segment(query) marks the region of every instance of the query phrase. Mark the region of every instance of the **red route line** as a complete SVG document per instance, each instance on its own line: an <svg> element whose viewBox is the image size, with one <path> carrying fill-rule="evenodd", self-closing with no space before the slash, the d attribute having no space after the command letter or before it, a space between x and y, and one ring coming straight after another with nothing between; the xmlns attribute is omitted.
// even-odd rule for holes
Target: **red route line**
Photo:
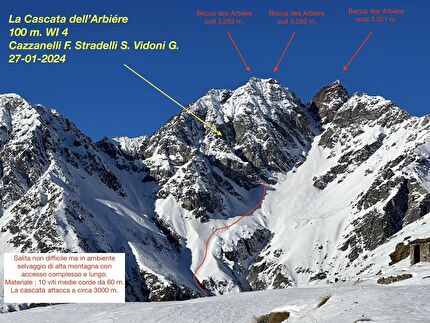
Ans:
<svg viewBox="0 0 430 323"><path fill-rule="evenodd" d="M200 284L197 279L196 275L203 265L207 257L209 244L211 240L217 232L222 230L226 230L237 224L241 221L246 217L253 213L254 211L260 207L265 197L267 189L266 183L261 179L260 181L263 186L263 193L261 198L257 205L245 214L240 217L240 218L229 224L221 227L216 228L210 235L208 239L206 241L205 247L205 251L203 259L195 271L193 275L193 279L198 288L199 288L206 297L208 296L207 292L205 290Z"/></svg>

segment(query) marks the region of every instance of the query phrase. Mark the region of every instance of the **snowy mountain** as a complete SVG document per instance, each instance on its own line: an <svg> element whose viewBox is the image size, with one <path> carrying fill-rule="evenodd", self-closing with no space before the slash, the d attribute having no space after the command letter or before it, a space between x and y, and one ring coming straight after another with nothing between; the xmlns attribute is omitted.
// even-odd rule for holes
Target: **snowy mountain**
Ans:
<svg viewBox="0 0 430 323"><path fill-rule="evenodd" d="M363 94L352 95L337 81L320 90L309 104L305 104L291 91L272 79L251 78L249 82L235 90L212 90L188 107L198 116L221 131L222 136L218 136L186 113L176 115L151 136L134 138L107 138L95 143L59 113L39 105L31 105L19 96L12 94L0 95L0 188L1 196L0 241L3 252L124 252L126 256L127 301L164 300L179 300L201 296L193 280L193 273L203 259L206 240L214 229L236 220L255 206L262 195L261 178L267 183L268 191L260 208L237 225L219 232L211 241L207 259L196 277L208 292L215 295L245 291L335 283L408 268L406 259L390 266L390 255L398 245L419 237L430 237L430 227L425 225L430 218L430 117L414 117L382 97Z"/></svg>

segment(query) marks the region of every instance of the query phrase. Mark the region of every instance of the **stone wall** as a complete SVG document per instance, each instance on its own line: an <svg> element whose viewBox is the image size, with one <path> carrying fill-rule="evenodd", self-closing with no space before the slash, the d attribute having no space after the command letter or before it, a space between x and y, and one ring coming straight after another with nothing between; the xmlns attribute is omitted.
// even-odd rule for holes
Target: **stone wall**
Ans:
<svg viewBox="0 0 430 323"><path fill-rule="evenodd" d="M410 253L411 265L413 265L419 262L430 262L430 238L428 239L421 239L415 240L410 243ZM418 258L415 251L417 247L418 249L419 247L419 259L416 258Z"/></svg>

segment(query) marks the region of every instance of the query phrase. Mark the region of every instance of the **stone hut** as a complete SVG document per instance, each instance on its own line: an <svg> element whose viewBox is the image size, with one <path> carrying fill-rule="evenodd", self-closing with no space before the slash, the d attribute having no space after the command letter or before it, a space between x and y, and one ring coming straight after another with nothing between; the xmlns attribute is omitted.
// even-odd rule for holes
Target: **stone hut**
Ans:
<svg viewBox="0 0 430 323"><path fill-rule="evenodd" d="M420 262L430 262L430 238L425 238L427 239L417 239L410 242L410 255L411 265L413 265Z"/></svg>

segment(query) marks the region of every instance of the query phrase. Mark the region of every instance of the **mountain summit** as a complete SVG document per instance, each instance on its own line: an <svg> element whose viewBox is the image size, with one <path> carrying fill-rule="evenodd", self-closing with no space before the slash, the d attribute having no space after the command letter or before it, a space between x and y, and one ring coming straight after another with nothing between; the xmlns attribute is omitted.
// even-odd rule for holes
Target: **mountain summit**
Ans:
<svg viewBox="0 0 430 323"><path fill-rule="evenodd" d="M211 294L333 283L386 272L390 268L389 255L399 243L407 243L411 237L430 234L422 223L429 220L430 204L430 117L414 117L382 97L363 94L352 95L337 81L321 89L307 105L294 94L275 80L251 78L248 83L234 90L211 90L188 107L202 119L223 133L219 137L183 111L175 116L151 136L108 138L94 142L60 114L39 105L31 105L16 94L0 95L0 235L4 252L124 252L126 256L127 301L187 299L200 296L191 276L203 257L205 241L213 229L235 220L253 207L261 195L260 178L268 183L268 193L261 207L237 226L217 234L210 244L206 262L198 274L199 281Z"/></svg>

